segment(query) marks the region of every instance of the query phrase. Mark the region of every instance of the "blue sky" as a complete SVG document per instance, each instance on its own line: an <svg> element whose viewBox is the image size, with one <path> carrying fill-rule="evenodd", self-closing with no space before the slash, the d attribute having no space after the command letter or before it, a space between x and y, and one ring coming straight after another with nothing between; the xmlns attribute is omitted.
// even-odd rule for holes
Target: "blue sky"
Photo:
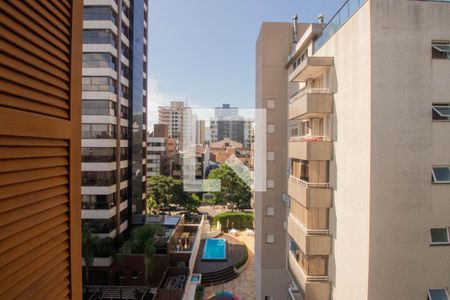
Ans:
<svg viewBox="0 0 450 300"><path fill-rule="evenodd" d="M214 107L226 103L247 109L254 105L255 75L255 44L261 23L265 21L278 22L290 22L296 12L299 16L300 22L315 22L318 14L324 13L326 23L345 1L343 0L150 0L149 5L149 88L149 120L151 124L157 121L157 105L167 105L172 100L187 101L191 107Z"/></svg>

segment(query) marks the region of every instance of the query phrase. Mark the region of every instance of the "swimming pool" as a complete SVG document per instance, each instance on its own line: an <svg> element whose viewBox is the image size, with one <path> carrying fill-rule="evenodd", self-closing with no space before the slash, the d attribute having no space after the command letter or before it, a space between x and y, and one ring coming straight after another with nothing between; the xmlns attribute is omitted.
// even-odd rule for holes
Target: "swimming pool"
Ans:
<svg viewBox="0 0 450 300"><path fill-rule="evenodd" d="M222 238L210 238L205 241L204 249L203 254L202 260L216 260L214 261L222 260L226 260L227 258L226 244L226 240Z"/></svg>

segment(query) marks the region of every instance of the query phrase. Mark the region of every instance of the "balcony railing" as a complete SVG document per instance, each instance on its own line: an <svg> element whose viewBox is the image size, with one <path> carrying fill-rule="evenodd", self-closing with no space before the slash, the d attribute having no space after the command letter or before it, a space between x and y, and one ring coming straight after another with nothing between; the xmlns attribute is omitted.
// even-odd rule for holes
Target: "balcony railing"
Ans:
<svg viewBox="0 0 450 300"><path fill-rule="evenodd" d="M316 88L306 87L302 89L293 94L290 98L289 103L293 103L298 100L305 95L310 93L325 94L330 94L331 92L332 91L328 88Z"/></svg>
<svg viewBox="0 0 450 300"><path fill-rule="evenodd" d="M328 280L328 276L319 276L313 275L315 276L307 275L305 272L301 266L301 265L297 260L293 252L291 251L289 251L289 256L291 261L294 266L293 267L297 270L295 271L299 271L301 275L305 280L307 282L327 282Z"/></svg>
<svg viewBox="0 0 450 300"><path fill-rule="evenodd" d="M305 226L300 220L298 220L296 216L291 212L290 215L295 224L299 226L306 234L311 235L327 235L329 234L329 230L327 229L310 229Z"/></svg>
<svg viewBox="0 0 450 300"><path fill-rule="evenodd" d="M316 136L306 135L304 136L296 136L290 137L290 142L316 142L331 141L331 139L327 136Z"/></svg>
<svg viewBox="0 0 450 300"><path fill-rule="evenodd" d="M318 51L334 34L352 17L367 0L347 0L343 5L331 19L323 29L318 38L314 42L314 53Z"/></svg>
<svg viewBox="0 0 450 300"><path fill-rule="evenodd" d="M307 188L328 188L330 187L330 183L318 183L308 182L301 179L293 176L294 175L290 175L290 179L306 187Z"/></svg>

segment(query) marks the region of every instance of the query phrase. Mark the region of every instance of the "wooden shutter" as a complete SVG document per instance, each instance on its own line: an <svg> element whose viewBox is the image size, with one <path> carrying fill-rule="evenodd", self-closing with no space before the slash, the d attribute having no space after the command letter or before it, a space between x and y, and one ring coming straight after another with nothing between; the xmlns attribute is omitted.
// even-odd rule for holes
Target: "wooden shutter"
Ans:
<svg viewBox="0 0 450 300"><path fill-rule="evenodd" d="M62 299L66 298L81 299L81 257L80 234L81 230L80 199L80 131L82 20L82 0L0 0L0 299Z"/></svg>

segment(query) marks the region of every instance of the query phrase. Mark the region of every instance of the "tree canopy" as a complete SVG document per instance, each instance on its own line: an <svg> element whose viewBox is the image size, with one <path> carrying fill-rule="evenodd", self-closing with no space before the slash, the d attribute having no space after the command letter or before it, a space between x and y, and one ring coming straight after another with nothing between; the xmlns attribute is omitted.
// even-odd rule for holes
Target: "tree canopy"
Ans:
<svg viewBox="0 0 450 300"><path fill-rule="evenodd" d="M212 200L215 205L225 205L229 203L233 205L236 209L243 209L250 208L250 203L252 195L250 187L228 166L224 164L219 168L212 170L207 179L219 179L220 181L221 188L219 192L211 192Z"/></svg>
<svg viewBox="0 0 450 300"><path fill-rule="evenodd" d="M199 197L195 194L188 193L183 190L183 181L167 176L159 175L148 178L147 183L147 207L150 209L154 209L167 207L170 205L175 205L180 206L189 211L196 211L201 203Z"/></svg>

